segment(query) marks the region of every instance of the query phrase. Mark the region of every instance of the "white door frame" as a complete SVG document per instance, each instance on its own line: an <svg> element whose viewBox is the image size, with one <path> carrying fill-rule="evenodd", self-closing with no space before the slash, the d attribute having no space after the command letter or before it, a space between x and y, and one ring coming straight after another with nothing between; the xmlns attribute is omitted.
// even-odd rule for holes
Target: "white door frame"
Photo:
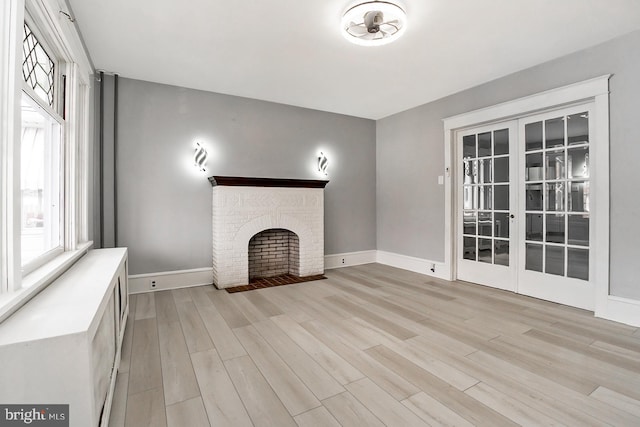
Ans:
<svg viewBox="0 0 640 427"><path fill-rule="evenodd" d="M455 213L455 202L452 173L457 173L454 164L455 132L459 130L522 117L547 110L592 101L594 105L594 118L595 132L592 140L597 141L590 148L598 164L593 164L592 199L593 206L604 206L593 219L595 241L593 259L605 261L597 263L593 280L595 284L595 316L611 318L611 314L608 308L609 292L609 79L612 75L608 74L602 76L477 110L443 119L444 124L445 180L445 256L444 269L450 281L456 279L454 244L456 238L453 224Z"/></svg>

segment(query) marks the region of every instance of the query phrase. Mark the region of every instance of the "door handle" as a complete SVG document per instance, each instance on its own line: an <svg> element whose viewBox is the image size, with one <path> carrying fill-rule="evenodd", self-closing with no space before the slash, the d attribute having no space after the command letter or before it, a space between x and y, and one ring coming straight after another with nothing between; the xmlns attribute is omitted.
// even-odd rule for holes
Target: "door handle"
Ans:
<svg viewBox="0 0 640 427"><path fill-rule="evenodd" d="M515 218L515 215L514 214L510 214L510 218L513 219Z"/></svg>

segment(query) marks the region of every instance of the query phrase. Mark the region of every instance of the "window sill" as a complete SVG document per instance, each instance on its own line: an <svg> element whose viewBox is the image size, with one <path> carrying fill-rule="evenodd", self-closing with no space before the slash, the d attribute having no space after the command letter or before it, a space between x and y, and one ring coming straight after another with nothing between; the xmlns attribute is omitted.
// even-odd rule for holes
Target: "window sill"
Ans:
<svg viewBox="0 0 640 427"><path fill-rule="evenodd" d="M85 243L80 244L76 250L72 251L66 251L41 267L23 277L22 282L22 287L20 290L0 296L0 323L16 311L66 271L77 261L86 254L94 243L91 241Z"/></svg>

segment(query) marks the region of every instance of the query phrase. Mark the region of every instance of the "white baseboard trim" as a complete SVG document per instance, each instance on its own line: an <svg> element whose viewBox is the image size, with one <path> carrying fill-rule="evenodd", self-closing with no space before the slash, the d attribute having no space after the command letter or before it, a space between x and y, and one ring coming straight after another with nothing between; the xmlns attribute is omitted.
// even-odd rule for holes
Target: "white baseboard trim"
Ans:
<svg viewBox="0 0 640 427"><path fill-rule="evenodd" d="M359 265L376 262L377 254L377 250L369 250L367 251L361 251L337 254L325 255L324 259L325 263L325 269L332 269L345 267Z"/></svg>
<svg viewBox="0 0 640 427"><path fill-rule="evenodd" d="M622 323L636 327L640 327L640 301L631 299L613 296L608 296L605 309L601 311L597 310L594 316Z"/></svg>
<svg viewBox="0 0 640 427"><path fill-rule="evenodd" d="M376 262L394 267L403 269L435 277L446 280L449 280L449 274L444 267L446 265L442 262L438 262L389 252L383 251L377 251L377 255ZM435 271L430 271L433 267Z"/></svg>
<svg viewBox="0 0 640 427"><path fill-rule="evenodd" d="M129 293L134 294L158 291L205 285L211 285L213 280L213 273L212 268L201 268L186 270L173 271L132 275L128 276L129 284ZM155 287L151 286L152 281L155 281Z"/></svg>

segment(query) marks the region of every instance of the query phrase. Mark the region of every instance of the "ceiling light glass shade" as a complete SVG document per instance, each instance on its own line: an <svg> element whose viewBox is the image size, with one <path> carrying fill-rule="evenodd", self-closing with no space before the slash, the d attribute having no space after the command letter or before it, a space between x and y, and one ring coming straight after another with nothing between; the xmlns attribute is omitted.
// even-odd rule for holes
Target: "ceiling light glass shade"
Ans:
<svg viewBox="0 0 640 427"><path fill-rule="evenodd" d="M385 1L368 1L356 5L348 9L343 16L341 26L343 36L352 43L365 46L375 46L387 44L399 38L406 31L406 13L401 7L393 3Z"/></svg>

